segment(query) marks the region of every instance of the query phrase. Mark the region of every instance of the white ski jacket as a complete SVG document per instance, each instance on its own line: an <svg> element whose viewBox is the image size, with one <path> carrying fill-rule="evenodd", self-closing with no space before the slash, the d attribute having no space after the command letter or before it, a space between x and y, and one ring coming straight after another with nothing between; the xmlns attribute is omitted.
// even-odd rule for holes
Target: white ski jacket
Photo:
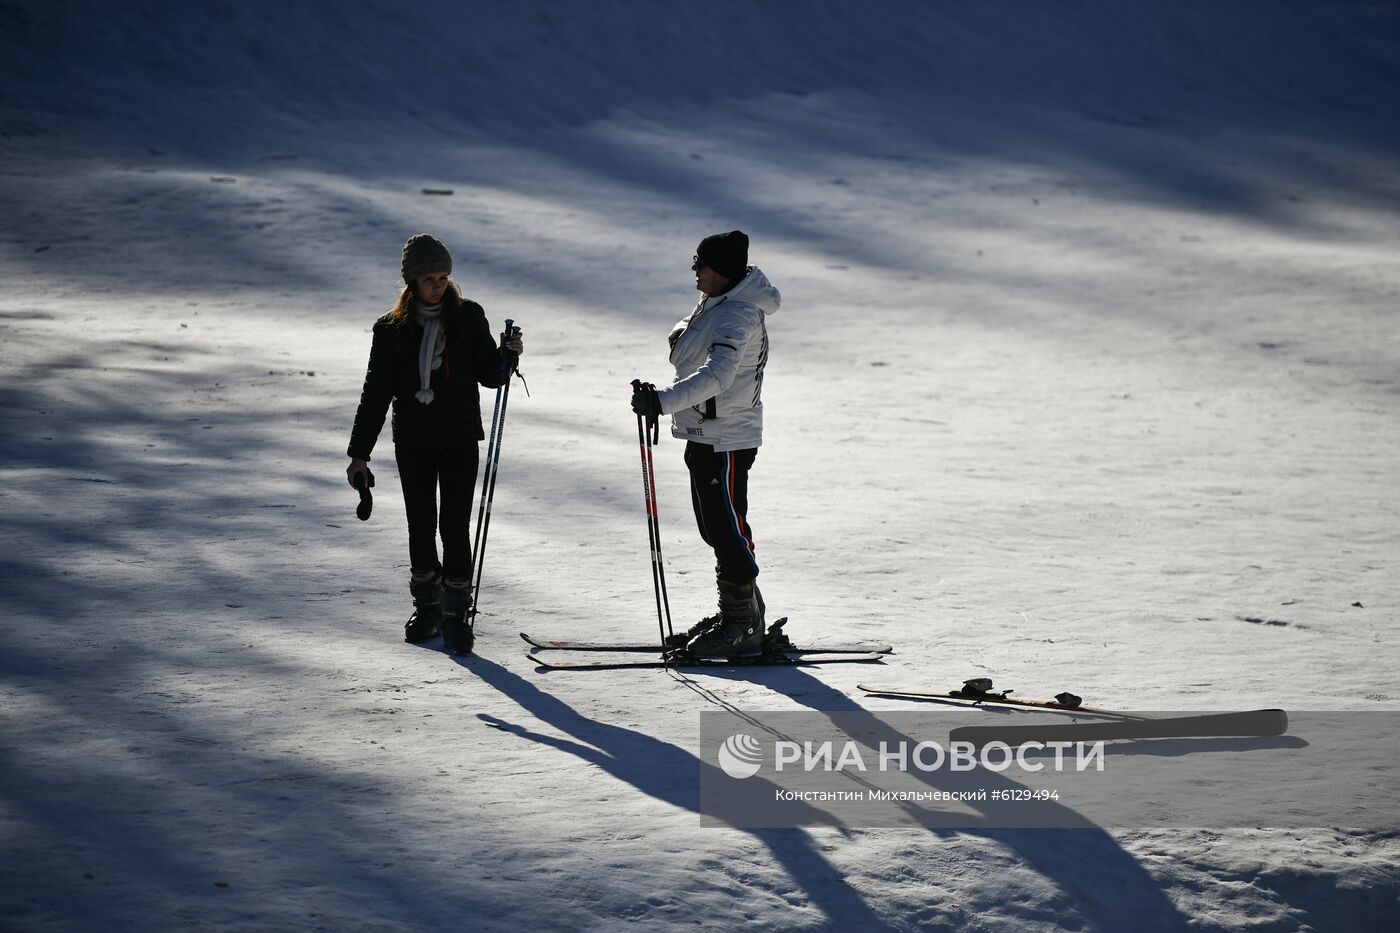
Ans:
<svg viewBox="0 0 1400 933"><path fill-rule="evenodd" d="M765 318L778 310L782 296L759 268L751 266L744 278L723 295L702 298L690 315L676 325L669 337L672 348L670 358L677 372L672 386L658 391L662 412L672 415L672 434L678 438L712 446L718 452L755 448L762 444L762 383L769 347Z"/></svg>

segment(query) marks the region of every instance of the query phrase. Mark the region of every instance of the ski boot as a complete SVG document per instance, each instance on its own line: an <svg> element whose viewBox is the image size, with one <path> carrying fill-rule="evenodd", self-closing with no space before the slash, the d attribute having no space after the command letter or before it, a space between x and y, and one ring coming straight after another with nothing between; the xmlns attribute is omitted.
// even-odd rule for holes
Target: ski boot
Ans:
<svg viewBox="0 0 1400 933"><path fill-rule="evenodd" d="M703 618L691 626L684 632L668 636L664 643L667 648L684 648L698 636L711 630L721 622L722 613L716 613ZM765 616L766 605L755 579L752 584L757 603L760 626ZM717 585L722 603L725 584L717 579ZM717 573L720 568L716 565ZM765 639L765 651L767 643Z"/></svg>
<svg viewBox="0 0 1400 933"><path fill-rule="evenodd" d="M438 634L441 627L443 615L443 593L440 578L436 571L429 572L413 572L410 584L410 591L413 597L415 610L405 626L405 641L411 644L422 644Z"/></svg>
<svg viewBox="0 0 1400 933"><path fill-rule="evenodd" d="M446 580L443 589L444 595L442 629L445 646L448 652L454 655L471 655L474 645L474 634L471 615L471 603L467 580Z"/></svg>
<svg viewBox="0 0 1400 933"><path fill-rule="evenodd" d="M667 637L665 643L668 648L683 648L698 636L710 630L719 624L721 616L718 612L702 619L683 632L677 633Z"/></svg>
<svg viewBox="0 0 1400 933"><path fill-rule="evenodd" d="M716 623L690 640L685 649L692 655L699 658L739 658L760 656L763 652L763 620L753 581L737 584L719 580L720 615Z"/></svg>

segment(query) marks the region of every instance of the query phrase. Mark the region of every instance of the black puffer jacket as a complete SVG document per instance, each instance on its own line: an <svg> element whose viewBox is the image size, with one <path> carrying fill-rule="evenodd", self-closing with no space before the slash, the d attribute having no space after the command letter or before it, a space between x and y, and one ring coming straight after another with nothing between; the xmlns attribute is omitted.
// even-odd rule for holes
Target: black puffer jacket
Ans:
<svg viewBox="0 0 1400 933"><path fill-rule="evenodd" d="M413 322L397 327L385 316L375 323L370 358L348 450L350 458L368 459L381 431L391 400L393 407L392 437L397 446L444 448L484 438L478 387L496 388L502 382L502 353L496 344L481 306L465 299L453 321L446 322L447 337L442 366L432 374L430 386L436 396L430 405L421 404L414 395L419 390L418 353L423 329Z"/></svg>

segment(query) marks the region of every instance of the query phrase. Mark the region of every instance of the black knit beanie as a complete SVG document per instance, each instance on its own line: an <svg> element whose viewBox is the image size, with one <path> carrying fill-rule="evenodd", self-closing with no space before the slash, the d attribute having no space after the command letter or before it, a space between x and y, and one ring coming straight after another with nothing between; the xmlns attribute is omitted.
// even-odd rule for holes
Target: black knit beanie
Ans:
<svg viewBox="0 0 1400 933"><path fill-rule="evenodd" d="M401 270L405 283L412 285L419 278L429 274L442 272L450 273L452 269L452 258L446 247L441 241L423 232L408 239L402 249Z"/></svg>
<svg viewBox="0 0 1400 933"><path fill-rule="evenodd" d="M701 263L729 279L741 279L747 274L749 238L742 231L734 230L727 233L711 235L702 240L696 250L696 254Z"/></svg>

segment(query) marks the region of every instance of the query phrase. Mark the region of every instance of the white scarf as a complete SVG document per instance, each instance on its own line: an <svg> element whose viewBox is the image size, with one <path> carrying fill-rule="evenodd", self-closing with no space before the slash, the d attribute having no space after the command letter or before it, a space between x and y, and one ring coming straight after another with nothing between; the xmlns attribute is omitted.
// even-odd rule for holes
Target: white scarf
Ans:
<svg viewBox="0 0 1400 933"><path fill-rule="evenodd" d="M424 328L419 350L419 364L420 390L415 393L415 397L424 405L430 405L435 397L430 387L431 373L442 366L446 342L446 336L442 326L442 304L428 306L418 301L415 306L416 321Z"/></svg>

